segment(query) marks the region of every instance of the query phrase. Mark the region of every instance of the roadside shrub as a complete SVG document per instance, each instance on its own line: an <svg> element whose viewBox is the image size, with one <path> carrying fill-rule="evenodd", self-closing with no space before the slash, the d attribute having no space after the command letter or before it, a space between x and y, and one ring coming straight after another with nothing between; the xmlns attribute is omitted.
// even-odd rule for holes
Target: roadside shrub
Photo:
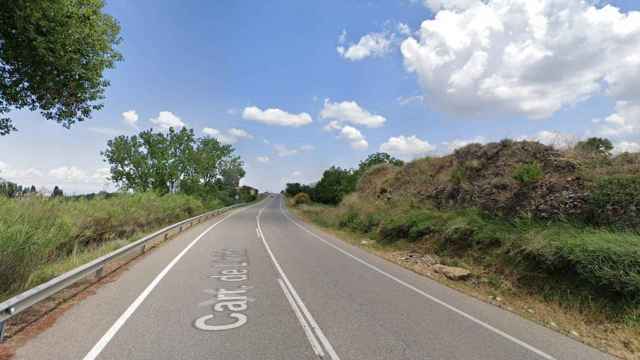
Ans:
<svg viewBox="0 0 640 360"><path fill-rule="evenodd" d="M299 193L297 193L293 198L293 202L294 206L298 206L303 204L307 204L311 203L311 199L309 195L307 193L301 192Z"/></svg>
<svg viewBox="0 0 640 360"><path fill-rule="evenodd" d="M339 227L362 233L367 234L375 230L381 221L381 216L374 213L361 214L354 210L347 210L341 217L338 224Z"/></svg>
<svg viewBox="0 0 640 360"><path fill-rule="evenodd" d="M640 301L640 237L632 233L617 233L593 229L585 230L573 230L566 227L557 227L550 230L542 231L536 236L537 241L528 242L524 245L525 253L529 259L534 261L538 269L552 275L574 276L590 285L594 292L603 295L616 295L632 301Z"/></svg>
<svg viewBox="0 0 640 360"><path fill-rule="evenodd" d="M452 252L463 252L472 249L486 249L490 247L497 247L502 245L514 231L514 227L508 223L502 222L494 222L487 220L477 209L468 209L450 214L438 237L438 246L441 251Z"/></svg>
<svg viewBox="0 0 640 360"><path fill-rule="evenodd" d="M411 241L421 240L426 236L436 232L440 232L445 228L447 220L447 214L426 209L424 210L410 210L399 214L387 215L380 225L378 232L380 241L384 243L388 243L403 239Z"/></svg>
<svg viewBox="0 0 640 360"><path fill-rule="evenodd" d="M605 177L596 181L590 200L590 204L593 214L593 222L598 225L609 226L620 229L626 228L635 229L640 229L640 176L632 176L622 175L616 176Z"/></svg>
<svg viewBox="0 0 640 360"><path fill-rule="evenodd" d="M530 162L532 163L518 165L515 169L513 174L513 178L521 184L524 185L530 185L536 183L542 179L544 175L542 168L538 162Z"/></svg>

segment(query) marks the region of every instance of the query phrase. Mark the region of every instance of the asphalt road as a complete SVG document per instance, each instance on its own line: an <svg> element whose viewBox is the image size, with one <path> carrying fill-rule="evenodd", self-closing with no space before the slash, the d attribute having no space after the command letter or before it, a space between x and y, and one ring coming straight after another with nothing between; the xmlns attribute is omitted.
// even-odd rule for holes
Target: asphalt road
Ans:
<svg viewBox="0 0 640 360"><path fill-rule="evenodd" d="M96 294L73 307L50 328L19 349L16 355L18 359L316 359L472 359L476 360L549 359L608 359L607 355L564 336L488 304L479 301L381 259L323 233L296 219L283 208L281 197L274 197L250 207L241 209L193 228L155 250L134 264L115 281L99 288Z"/></svg>

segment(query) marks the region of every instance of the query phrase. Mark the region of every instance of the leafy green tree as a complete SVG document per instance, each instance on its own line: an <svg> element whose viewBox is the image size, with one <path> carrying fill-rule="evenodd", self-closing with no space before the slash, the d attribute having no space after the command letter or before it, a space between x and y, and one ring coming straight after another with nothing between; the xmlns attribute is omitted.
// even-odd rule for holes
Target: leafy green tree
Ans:
<svg viewBox="0 0 640 360"><path fill-rule="evenodd" d="M299 183L287 183L284 191L285 195L290 197L294 196L298 193L302 192L302 187L303 185Z"/></svg>
<svg viewBox="0 0 640 360"><path fill-rule="evenodd" d="M309 194L310 194L314 193L315 189L311 186L298 183L287 183L285 189L285 194L290 197L292 197L302 192Z"/></svg>
<svg viewBox="0 0 640 360"><path fill-rule="evenodd" d="M19 191L20 190L18 185L12 182L0 179L0 195L12 198L16 197Z"/></svg>
<svg viewBox="0 0 640 360"><path fill-rule="evenodd" d="M345 195L354 191L356 187L358 176L356 171L349 169L343 169L339 167L333 166L325 171L320 181L315 186L311 195L314 201L322 203L335 205L339 203Z"/></svg>
<svg viewBox="0 0 640 360"><path fill-rule="evenodd" d="M396 166L401 166L405 163L403 161L394 157L387 153L383 152L379 152L370 155L364 160L360 162L358 168L357 172L361 175L367 170L372 167L376 165L383 164L388 164Z"/></svg>
<svg viewBox="0 0 640 360"><path fill-rule="evenodd" d="M102 108L100 101L104 98L104 90L110 83L102 77L105 70L113 67L123 57L114 48L120 41L119 33L120 29L116 20L103 12L104 0L4 0L0 6L0 135L5 135L17 129L7 114L15 109L39 110L44 118L55 121L68 128L76 122L88 119L92 111Z"/></svg>
<svg viewBox="0 0 640 360"><path fill-rule="evenodd" d="M240 180L245 174L243 161L235 154L234 148L230 145L221 144L217 139L206 137L196 139L193 130L183 128L178 131L172 128L165 132L156 132L146 130L130 137L120 136L108 141L106 150L101 153L110 165L111 179L123 189L142 192L147 191L154 191L162 194L180 192L199 196L209 200L221 199L226 203L233 202Z"/></svg>
<svg viewBox="0 0 640 360"><path fill-rule="evenodd" d="M51 196L54 197L62 197L64 195L62 189L60 188L56 185L54 188Z"/></svg>
<svg viewBox="0 0 640 360"><path fill-rule="evenodd" d="M580 152L585 154L605 157L609 157L613 148L611 141L605 138L592 137L586 140L578 142L575 147L576 150Z"/></svg>

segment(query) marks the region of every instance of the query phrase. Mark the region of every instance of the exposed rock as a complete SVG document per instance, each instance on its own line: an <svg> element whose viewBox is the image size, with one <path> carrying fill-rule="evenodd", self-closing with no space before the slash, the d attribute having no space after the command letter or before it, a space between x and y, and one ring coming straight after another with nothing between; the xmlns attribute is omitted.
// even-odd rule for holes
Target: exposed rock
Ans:
<svg viewBox="0 0 640 360"><path fill-rule="evenodd" d="M446 266L441 264L436 264L431 268L437 273L439 273L445 276L451 280L463 280L469 277L472 273L468 270L463 268L457 267Z"/></svg>
<svg viewBox="0 0 640 360"><path fill-rule="evenodd" d="M440 262L439 258L435 255L426 255L422 257L421 261L426 264L431 266L434 265L438 264Z"/></svg>

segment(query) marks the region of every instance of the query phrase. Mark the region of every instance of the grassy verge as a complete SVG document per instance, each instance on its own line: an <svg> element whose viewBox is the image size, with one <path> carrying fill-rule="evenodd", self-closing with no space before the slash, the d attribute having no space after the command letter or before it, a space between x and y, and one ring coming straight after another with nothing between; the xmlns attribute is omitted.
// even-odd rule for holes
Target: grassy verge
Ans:
<svg viewBox="0 0 640 360"><path fill-rule="evenodd" d="M542 223L527 219L509 221L486 217L476 210L448 211L409 207L398 204L383 206L362 200L353 195L336 207L311 204L298 206L293 210L301 217L327 229L344 239L408 268L546 325L623 358L637 359L640 354L640 236L632 232L613 231L560 222ZM466 281L452 282L431 270L430 265L420 261L426 256L443 264L468 268L474 275Z"/></svg>
<svg viewBox="0 0 640 360"><path fill-rule="evenodd" d="M0 301L24 290L46 281L67 270L105 254L135 239L142 234L203 212L208 208L198 199L183 195L169 195L161 196L149 194L124 194L107 198L79 199L49 199L38 197L17 200L0 197L0 270Z"/></svg>

